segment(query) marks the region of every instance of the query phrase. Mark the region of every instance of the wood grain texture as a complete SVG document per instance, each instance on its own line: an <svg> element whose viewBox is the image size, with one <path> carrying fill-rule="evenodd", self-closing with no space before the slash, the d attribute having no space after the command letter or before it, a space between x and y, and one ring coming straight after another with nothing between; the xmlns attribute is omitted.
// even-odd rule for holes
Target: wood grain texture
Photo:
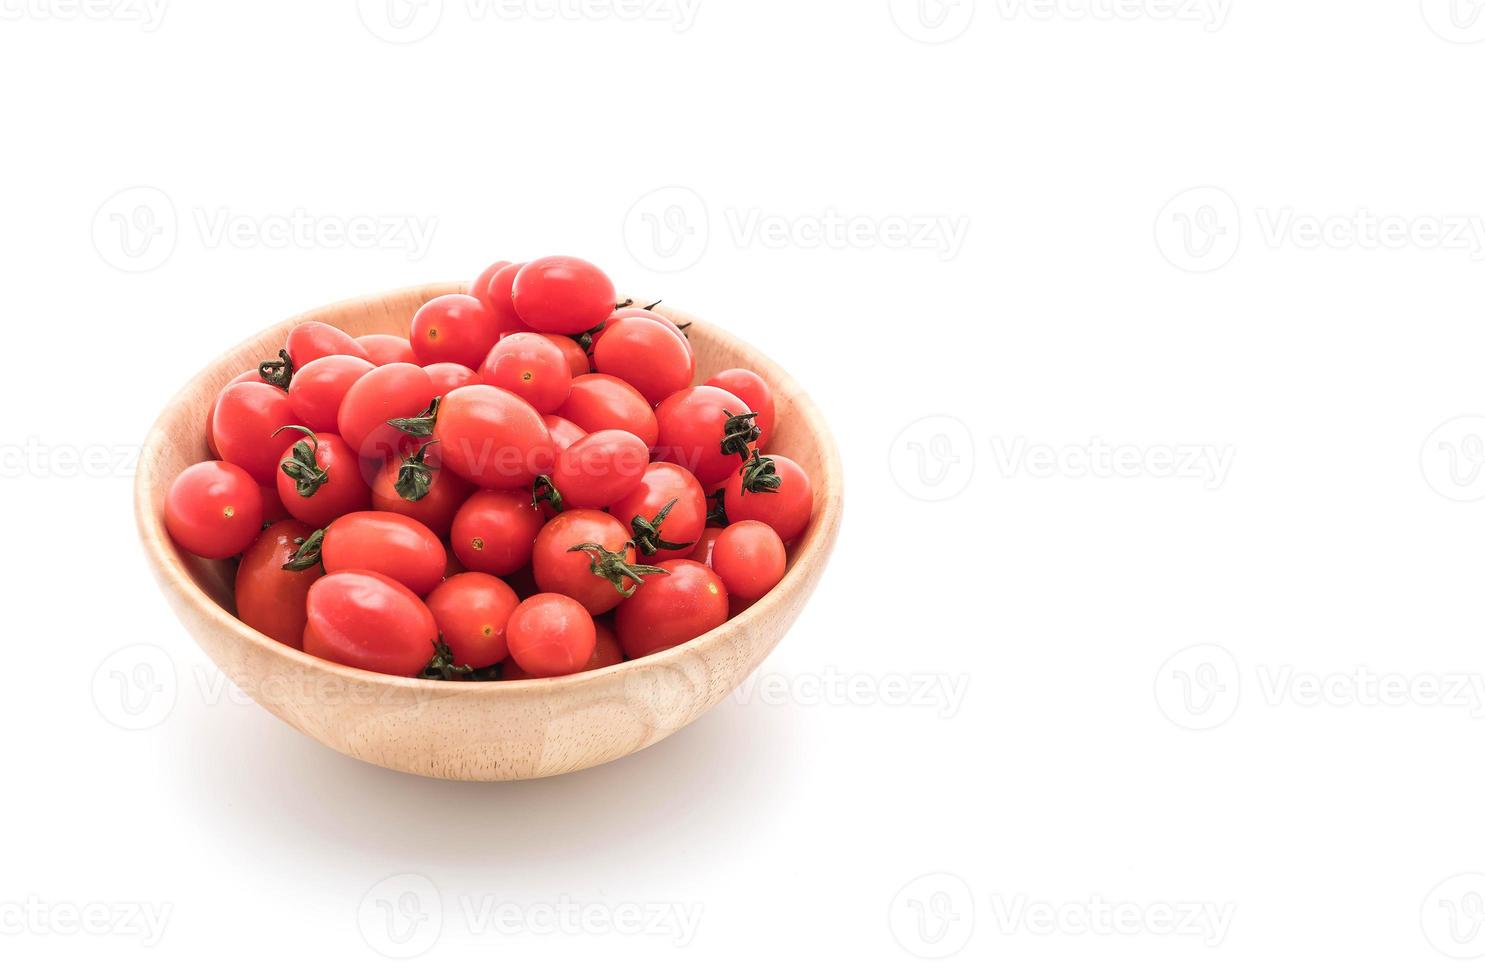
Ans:
<svg viewBox="0 0 1485 980"><path fill-rule="evenodd" d="M232 613L232 565L187 556L174 545L163 526L163 498L176 475L188 465L208 458L204 428L208 408L224 383L280 350L291 327L308 319L329 322L356 336L374 333L406 334L412 315L428 298L465 289L465 283L437 283L334 304L281 322L228 352L197 375L169 404L146 439L135 483L135 511L141 539L162 590L191 635L234 683L275 715L326 746L377 766L438 778L487 781L545 777L602 764L647 747L688 724L728 695L774 648L813 591L833 548L842 515L842 473L829 428L804 391L777 365L746 344L693 314L661 306L675 322L689 322L701 379L725 367L746 367L766 378L776 397L778 422L768 450L795 459L812 477L816 505L810 528L792 550L787 577L769 594L723 626L687 644L621 665L562 678L488 683L441 682L391 677L327 662L271 640L240 622Z"/></svg>

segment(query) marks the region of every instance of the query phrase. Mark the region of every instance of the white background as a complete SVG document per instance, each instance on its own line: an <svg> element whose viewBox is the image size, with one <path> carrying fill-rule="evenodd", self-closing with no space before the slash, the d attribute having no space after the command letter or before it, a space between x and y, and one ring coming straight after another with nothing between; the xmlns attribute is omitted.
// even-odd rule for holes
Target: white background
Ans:
<svg viewBox="0 0 1485 980"><path fill-rule="evenodd" d="M3 417L8 678L0 687L5 783L0 825L0 966L14 976L66 969L128 977L263 973L734 976L823 970L840 975L1250 977L1280 964L1292 974L1475 977L1485 946L1481 677L1485 428L1485 412L1485 187L1481 181L1485 19L1471 2L1251 0L900 3L881 0L600 3L424 1L398 29L381 1L241 4L0 0L0 280L6 316ZM748 688L684 732L633 758L569 777L512 786L445 784L383 771L334 755L231 693L159 598L134 541L129 456L173 391L227 345L301 309L394 286L472 276L490 261L557 252L594 258L625 288L701 312L770 352L809 388L834 426L847 467L847 521L834 561L806 613ZM370 219L370 241L336 234L352 219Z"/></svg>

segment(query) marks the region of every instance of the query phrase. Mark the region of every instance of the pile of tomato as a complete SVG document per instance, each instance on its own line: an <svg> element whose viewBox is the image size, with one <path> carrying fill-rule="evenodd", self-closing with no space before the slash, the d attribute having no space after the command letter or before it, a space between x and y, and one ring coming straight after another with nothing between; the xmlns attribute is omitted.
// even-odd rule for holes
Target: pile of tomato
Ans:
<svg viewBox="0 0 1485 980"><path fill-rule="evenodd" d="M686 329L651 308L618 301L612 281L589 261L558 256L488 267L465 292L432 298L413 315L407 335L352 336L325 322L304 322L290 330L284 349L223 387L205 419L211 459L186 468L169 488L164 509L166 528L181 549L207 559L236 559L235 599L238 617L269 637L327 660L388 674L448 680L505 680L566 675L642 657L701 636L767 593L785 576L787 549L809 525L813 503L810 478L797 462L765 451L776 422L773 393L757 373L733 367L696 384L696 363Z"/></svg>

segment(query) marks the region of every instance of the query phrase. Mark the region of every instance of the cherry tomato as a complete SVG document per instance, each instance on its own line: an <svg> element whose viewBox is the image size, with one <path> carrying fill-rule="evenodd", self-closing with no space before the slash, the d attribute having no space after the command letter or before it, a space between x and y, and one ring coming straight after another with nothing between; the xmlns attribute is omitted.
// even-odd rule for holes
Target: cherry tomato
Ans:
<svg viewBox="0 0 1485 980"><path fill-rule="evenodd" d="M273 385L242 383L225 387L217 398L212 417L213 440L223 459L242 467L258 482L269 485L274 482L278 462L296 439L296 434L283 428L301 423L294 412L285 391Z"/></svg>
<svg viewBox="0 0 1485 980"><path fill-rule="evenodd" d="M420 522L441 539L449 534L455 514L474 491L474 486L443 466L438 444L426 443L415 453L402 460L389 460L378 472L371 485L371 506L374 510L401 514Z"/></svg>
<svg viewBox="0 0 1485 980"><path fill-rule="evenodd" d="M325 530L320 546L320 557L327 573L359 569L381 573L399 582L419 595L426 595L442 580L446 562L446 553L442 544L425 525L404 515L386 512L364 511L345 515L338 519Z"/></svg>
<svg viewBox="0 0 1485 980"><path fill-rule="evenodd" d="M686 559L674 559L659 564L668 574L655 576L619 607L615 615L615 626L626 655L633 659L682 644L723 624L728 616L728 592L720 577L705 565Z"/></svg>
<svg viewBox="0 0 1485 980"><path fill-rule="evenodd" d="M518 316L512 303L512 289L515 278L525 263L512 263L499 270L492 276L483 294L477 294L492 316L497 327L501 334L530 329Z"/></svg>
<svg viewBox="0 0 1485 980"><path fill-rule="evenodd" d="M629 541L627 530L613 517L599 510L566 510L547 522L536 537L532 555L532 569L537 586L544 592L557 592L578 600L590 613L597 615L612 609L648 580L645 575L655 574L651 566L637 564L635 549Z"/></svg>
<svg viewBox="0 0 1485 980"><path fill-rule="evenodd" d="M555 466L547 479L554 498L564 507L583 509L601 509L625 496L637 486L644 475L649 461L649 450L637 436L624 430L609 429L586 435L558 454Z"/></svg>
<svg viewBox="0 0 1485 980"><path fill-rule="evenodd" d="M530 564L534 542L543 524L542 514L533 504L530 493L525 491L480 490L469 497L454 516L450 535L452 548L459 561L469 569L496 575L509 575Z"/></svg>
<svg viewBox="0 0 1485 980"><path fill-rule="evenodd" d="M478 374L472 369L461 364L449 362L437 362L425 366L425 370L433 384L435 396L440 397L457 388L480 383Z"/></svg>
<svg viewBox="0 0 1485 980"><path fill-rule="evenodd" d="M810 478L798 464L784 456L760 456L756 455L748 464L727 480L723 504L729 523L753 520L768 524L784 542L793 541L805 530L812 514L813 498Z"/></svg>
<svg viewBox="0 0 1485 980"><path fill-rule="evenodd" d="M662 324L685 339L685 333L669 318L653 309L631 305L615 310L605 323L605 327L619 320L631 318L639 318L648 319Z"/></svg>
<svg viewBox="0 0 1485 980"><path fill-rule="evenodd" d="M616 634L610 626L600 620L594 620L596 638L594 650L587 663L581 668L580 672L595 670L624 662L624 655ZM532 675L523 670L513 660L507 659L501 666L501 680L519 680L534 679Z"/></svg>
<svg viewBox="0 0 1485 980"><path fill-rule="evenodd" d="M503 269L511 265L509 261L499 261L486 268L473 282L467 292L484 303L494 276Z"/></svg>
<svg viewBox="0 0 1485 980"><path fill-rule="evenodd" d="M554 448L558 451L565 449L588 433L571 421L556 415L544 415L543 420L547 426L554 444Z"/></svg>
<svg viewBox="0 0 1485 980"><path fill-rule="evenodd" d="M588 355L577 341L571 337L559 334L540 334L557 346L563 352L568 364L570 373L573 377L590 372L590 364Z"/></svg>
<svg viewBox="0 0 1485 980"><path fill-rule="evenodd" d="M695 371L695 360L689 343L677 329L647 317L632 316L623 318L610 318L592 348L593 362L597 371L621 378L629 383L650 403L658 403L673 393L693 383Z"/></svg>
<svg viewBox="0 0 1485 980"><path fill-rule="evenodd" d="M716 387L730 392L748 405L750 411L757 413L755 423L760 431L756 446L761 450L765 446L774 430L775 408L771 390L766 382L754 372L741 368L731 368L719 372L701 384Z"/></svg>
<svg viewBox="0 0 1485 980"><path fill-rule="evenodd" d="M285 346L295 372L318 359L333 355L346 355L367 359L366 351L360 343L343 330L323 322L309 321L297 325L289 332Z"/></svg>
<svg viewBox="0 0 1485 980"><path fill-rule="evenodd" d="M655 446L658 433L658 425L654 411L637 390L621 379L605 374L586 374L573 377L568 397L554 413L568 419L590 433L604 429L621 429L634 433L651 449Z"/></svg>
<svg viewBox="0 0 1485 980"><path fill-rule="evenodd" d="M697 386L677 391L655 408L659 431L654 450L655 459L672 461L692 471L703 485L710 485L726 478L742 466L756 437L748 406L736 396L722 389L708 386Z"/></svg>
<svg viewBox="0 0 1485 980"><path fill-rule="evenodd" d="M480 300L466 294L450 294L429 299L414 315L410 331L410 343L419 364L427 364L442 361L457 363L473 369L478 367L497 340L500 332L493 318Z"/></svg>
<svg viewBox="0 0 1485 980"><path fill-rule="evenodd" d="M467 572L447 578L428 595L426 602L436 621L445 645L449 647L454 665L478 669L487 667L506 659L508 652L506 632L508 622L519 601L514 591L503 581L495 576L478 572Z"/></svg>
<svg viewBox="0 0 1485 980"><path fill-rule="evenodd" d="M257 482L245 469L229 462L207 461L188 466L174 480L164 500L164 521L170 536L185 551L209 559L222 559L241 553L254 539L262 528L262 500Z"/></svg>
<svg viewBox="0 0 1485 980"><path fill-rule="evenodd" d="M369 509L371 501L370 491L361 474L359 457L341 437L332 432L310 433L294 443L282 459L277 476L277 492L284 506L295 518L317 528L324 527L345 514ZM301 427L295 427L296 432L309 432Z"/></svg>
<svg viewBox="0 0 1485 980"><path fill-rule="evenodd" d="M769 592L785 575L787 556L783 541L773 528L759 521L744 520L728 525L716 540L709 565L723 581L731 598L754 601Z"/></svg>
<svg viewBox="0 0 1485 980"><path fill-rule="evenodd" d="M418 360L408 340L398 336L378 334L370 334L360 338L359 342L364 349L366 358L378 366L395 363L419 364Z"/></svg>
<svg viewBox="0 0 1485 980"><path fill-rule="evenodd" d="M672 463L658 462L648 464L638 486L608 506L609 512L628 528L641 556L647 561L657 554L664 558L687 557L705 529L708 505L704 490L692 473Z"/></svg>
<svg viewBox="0 0 1485 980"><path fill-rule="evenodd" d="M725 528L717 527L707 527L701 534L695 546L687 557L693 560L711 567L712 559L716 540Z"/></svg>
<svg viewBox="0 0 1485 980"><path fill-rule="evenodd" d="M296 571L283 568L313 531L309 525L291 519L276 522L263 531L243 555L236 573L235 588L235 605L238 617L250 627L279 642L297 649L301 647L307 617L306 598L310 586L324 574L319 566Z"/></svg>
<svg viewBox="0 0 1485 980"><path fill-rule="evenodd" d="M220 454L215 444L213 429L215 415L216 399L212 404L208 411L205 429L205 438L209 454L214 458L221 459ZM227 386L250 382L263 383L258 370L254 369L244 372L227 382Z"/></svg>
<svg viewBox="0 0 1485 980"><path fill-rule="evenodd" d="M361 456L376 460L385 460L406 454L417 442L416 438L387 424L389 420L414 418L425 412L433 400L433 382L421 366L394 363L378 366L355 381L345 394L338 412L338 432Z"/></svg>
<svg viewBox="0 0 1485 980"><path fill-rule="evenodd" d="M512 305L519 318L534 330L545 333L579 334L601 325L614 310L616 296L613 283L598 267L581 259L567 256L551 256L526 263L514 278L512 289Z"/></svg>
<svg viewBox="0 0 1485 980"><path fill-rule="evenodd" d="M518 394L542 414L551 412L565 401L572 382L572 372L561 348L542 334L522 332L509 335L494 344L480 368L480 376L485 383Z"/></svg>
<svg viewBox="0 0 1485 980"><path fill-rule="evenodd" d="M535 477L551 468L556 457L551 438L539 413L521 398L505 390L487 385L470 385L451 392L440 401L433 436L440 443L446 466L484 489L513 489L530 487Z"/></svg>
<svg viewBox="0 0 1485 980"><path fill-rule="evenodd" d="M564 595L542 593L521 602L509 618L507 636L510 656L523 671L533 677L550 677L571 674L583 669L593 655L596 644L596 630L591 616L579 603Z"/></svg>
<svg viewBox="0 0 1485 980"><path fill-rule="evenodd" d="M358 379L371 371L376 366L362 356L332 354L320 357L295 370L288 391L290 405L302 423L313 431L331 431L337 428L339 407L349 389Z"/></svg>
<svg viewBox="0 0 1485 980"><path fill-rule="evenodd" d="M303 640L304 652L348 666L398 676L412 677L420 673L435 655L438 629L432 613L418 597L403 584L377 572L361 569L329 573L311 585L306 600L306 625Z"/></svg>

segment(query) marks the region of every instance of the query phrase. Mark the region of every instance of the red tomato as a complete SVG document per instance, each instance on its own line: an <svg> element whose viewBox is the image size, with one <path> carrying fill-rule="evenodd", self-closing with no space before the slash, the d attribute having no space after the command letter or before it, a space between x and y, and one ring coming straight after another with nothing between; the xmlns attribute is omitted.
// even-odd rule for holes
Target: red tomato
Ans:
<svg viewBox="0 0 1485 980"><path fill-rule="evenodd" d="M755 423L760 431L757 443L759 450L764 447L774 430L775 411L773 395L767 383L756 373L742 368L731 368L719 372L702 383L707 386L716 387L731 392L749 406L750 411L757 413Z"/></svg>
<svg viewBox="0 0 1485 980"><path fill-rule="evenodd" d="M651 308L631 305L615 310L604 324L606 326L616 321L631 318L639 318L648 319L665 325L684 338L686 334L671 319Z"/></svg>
<svg viewBox="0 0 1485 980"><path fill-rule="evenodd" d="M621 430L611 428L586 435L558 454L554 468L548 477L538 480L538 484L544 483L554 502L564 507L582 509L601 509L630 493L644 476L649 460L649 450L637 435Z"/></svg>
<svg viewBox="0 0 1485 980"><path fill-rule="evenodd" d="M419 595L426 595L442 580L446 562L446 553L442 544L424 524L403 515L385 512L363 511L345 515L338 519L325 530L319 545L320 558L327 573L359 569L377 572L397 581Z"/></svg>
<svg viewBox="0 0 1485 980"><path fill-rule="evenodd" d="M595 670L625 662L623 652L616 635L610 626L599 620L594 620L596 638L594 650L587 663L582 667L580 672ZM501 680L519 680L534 679L532 675L523 670L512 660L508 659L501 665Z"/></svg>
<svg viewBox="0 0 1485 980"><path fill-rule="evenodd" d="M307 617L306 597L310 586L324 574L319 566L296 571L283 568L313 531L309 525L293 520L281 520L266 528L244 553L237 570L235 584L235 605L238 617L250 627L279 642L297 649L301 647Z"/></svg>
<svg viewBox="0 0 1485 980"><path fill-rule="evenodd" d="M426 364L444 361L461 364L472 369L478 367L497 340L500 332L493 318L480 300L465 294L450 294L429 299L414 315L410 331L410 343L419 364Z"/></svg>
<svg viewBox="0 0 1485 980"><path fill-rule="evenodd" d="M205 438L209 454L214 458L221 459L220 454L215 444L213 429L215 415L216 399L208 410L205 430ZM242 373L231 380L223 387L249 382L263 383L258 371L254 369Z"/></svg>
<svg viewBox="0 0 1485 980"><path fill-rule="evenodd" d="M589 372L590 366L588 355L580 344L574 338L559 334L540 334L560 348L568 363L570 373L573 377Z"/></svg>
<svg viewBox="0 0 1485 980"><path fill-rule="evenodd" d="M708 503L704 490L692 473L672 463L656 462L648 465L638 486L609 506L609 512L630 530L632 538L642 556L687 557L705 529Z"/></svg>
<svg viewBox="0 0 1485 980"><path fill-rule="evenodd" d="M331 325L316 321L309 321L297 325L290 331L285 345L294 371L298 371L314 361L332 355L346 355L367 359L366 351L358 341L345 332Z"/></svg>
<svg viewBox="0 0 1485 980"><path fill-rule="evenodd" d="M756 520L767 524L786 542L793 541L805 530L812 514L813 498L810 478L798 464L784 456L755 456L726 482L723 504L729 522Z"/></svg>
<svg viewBox="0 0 1485 980"><path fill-rule="evenodd" d="M584 374L573 378L567 399L554 413L568 419L588 432L606 429L621 429L634 433L649 447L654 448L658 434L658 425L654 411L639 392L625 381L607 374Z"/></svg>
<svg viewBox="0 0 1485 980"><path fill-rule="evenodd" d="M588 433L571 421L556 415L544 415L543 420L547 426L554 444L554 448L558 451L565 449Z"/></svg>
<svg viewBox="0 0 1485 980"><path fill-rule="evenodd" d="M523 398L541 413L549 413L565 401L572 382L572 373L566 357L557 345L542 334L523 332L509 335L488 348L488 355L480 369L481 378L487 384L515 393Z"/></svg>
<svg viewBox="0 0 1485 980"><path fill-rule="evenodd" d="M353 383L342 400L338 413L338 428L341 435L363 457L379 460L394 458L409 451L417 442L416 438L387 424L389 420L414 418L427 410L433 399L433 383L423 368L409 364L396 363L378 366Z"/></svg>
<svg viewBox="0 0 1485 980"><path fill-rule="evenodd" d="M356 570L329 573L311 585L306 602L306 625L303 640L304 652L344 665L392 675L410 677L419 674L437 652L438 629L433 616L425 604L403 584L374 571Z"/></svg>
<svg viewBox="0 0 1485 980"><path fill-rule="evenodd" d="M296 434L284 427L300 424L300 420L294 412L285 391L271 384L231 384L218 395L212 418L213 439L224 460L242 467L257 481L264 484L273 484L279 461L296 439Z"/></svg>
<svg viewBox="0 0 1485 980"><path fill-rule="evenodd" d="M432 437L440 442L446 466L483 488L512 489L529 487L536 476L549 470L556 458L551 438L539 413L521 398L505 390L487 385L473 385L454 390L441 400Z"/></svg>
<svg viewBox="0 0 1485 980"><path fill-rule="evenodd" d="M697 386L677 391L655 409L659 432L654 449L655 459L672 461L692 471L703 485L710 485L726 478L743 465L756 438L756 428L752 423L749 407L736 396L722 389L708 386Z"/></svg>
<svg viewBox="0 0 1485 980"><path fill-rule="evenodd" d="M596 630L591 616L579 603L564 595L542 593L523 601L510 616L507 633L510 656L522 670L533 677L561 676L582 670L593 655L596 644Z"/></svg>
<svg viewBox="0 0 1485 980"><path fill-rule="evenodd" d="M474 281L467 292L484 303L494 276L503 269L511 265L509 261L499 261L486 268Z"/></svg>
<svg viewBox="0 0 1485 980"><path fill-rule="evenodd" d="M541 512L533 505L531 494L525 491L480 490L469 497L454 516L450 533L452 549L465 568L497 575L509 575L530 564L534 542L543 524Z"/></svg>
<svg viewBox="0 0 1485 980"><path fill-rule="evenodd" d="M425 366L425 370L433 384L435 396L440 397L457 388L480 383L478 374L472 369L461 364L449 362L438 362Z"/></svg>
<svg viewBox="0 0 1485 980"><path fill-rule="evenodd" d="M784 576L788 557L782 539L770 526L759 521L745 520L728 525L716 540L709 565L723 581L730 596L736 599L755 600L769 592Z"/></svg>
<svg viewBox="0 0 1485 980"><path fill-rule="evenodd" d="M508 652L506 632L508 622L519 601L514 591L503 581L495 576L478 572L466 572L446 579L428 595L426 602L436 621L444 643L451 652L453 665L478 669L487 667L506 659Z"/></svg>
<svg viewBox="0 0 1485 980"><path fill-rule="evenodd" d="M686 557L711 567L712 559L716 540L725 528L719 527L707 527L702 533L694 548Z"/></svg>
<svg viewBox="0 0 1485 980"><path fill-rule="evenodd" d="M684 643L723 624L728 617L728 595L725 585L715 572L700 563L685 559L663 561L659 567L669 573L648 579L645 585L619 607L616 613L615 626L626 655L633 659Z"/></svg>
<svg viewBox="0 0 1485 980"><path fill-rule="evenodd" d="M295 427L296 431L309 433L296 442L281 461L277 478L278 494L285 508L296 518L317 528L324 527L345 514L369 509L371 501L370 490L361 475L359 457L341 437L331 432L311 433L302 427Z"/></svg>
<svg viewBox="0 0 1485 980"><path fill-rule="evenodd" d="M596 328L614 311L616 295L612 282L598 267L581 259L565 256L551 256L526 263L514 278L512 289L512 305L519 318L533 329L542 333L577 334Z"/></svg>
<svg viewBox="0 0 1485 980"><path fill-rule="evenodd" d="M228 462L208 461L194 464L181 472L172 483L164 502L164 518L167 531L178 546L191 553L207 559L222 559L241 553L254 539L262 528L262 501L257 483L245 469Z"/></svg>
<svg viewBox="0 0 1485 980"><path fill-rule="evenodd" d="M536 538L532 556L532 569L537 586L544 592L558 592L578 600L590 613L597 615L612 609L648 580L644 576L657 574L652 566L636 564L636 553L625 528L614 517L597 510L568 510L544 524Z"/></svg>
<svg viewBox="0 0 1485 980"><path fill-rule="evenodd" d="M339 407L351 386L376 366L361 356L331 354L319 358L295 370L288 392L291 407L304 425L315 431L332 431L337 428Z"/></svg>
<svg viewBox="0 0 1485 980"><path fill-rule="evenodd" d="M360 337L359 342L364 350L366 358L378 366L394 363L418 364L418 360L408 339L396 336L379 334L371 334Z"/></svg>
<svg viewBox="0 0 1485 980"><path fill-rule="evenodd" d="M414 454L401 461L390 460L378 472L371 485L371 506L374 510L401 514L421 522L438 537L445 537L450 531L455 514L474 491L474 487L458 475L443 467L438 444L426 443Z"/></svg>
<svg viewBox="0 0 1485 980"><path fill-rule="evenodd" d="M524 263L512 263L497 271L491 278L483 294L477 294L491 314L497 327L501 334L529 329L520 319L512 304L512 289L515 278L523 267Z"/></svg>
<svg viewBox="0 0 1485 980"><path fill-rule="evenodd" d="M611 317L592 347L593 361L597 371L618 377L628 382L652 405L694 382L695 360L688 340L675 328L646 317L630 316L622 318Z"/></svg>

